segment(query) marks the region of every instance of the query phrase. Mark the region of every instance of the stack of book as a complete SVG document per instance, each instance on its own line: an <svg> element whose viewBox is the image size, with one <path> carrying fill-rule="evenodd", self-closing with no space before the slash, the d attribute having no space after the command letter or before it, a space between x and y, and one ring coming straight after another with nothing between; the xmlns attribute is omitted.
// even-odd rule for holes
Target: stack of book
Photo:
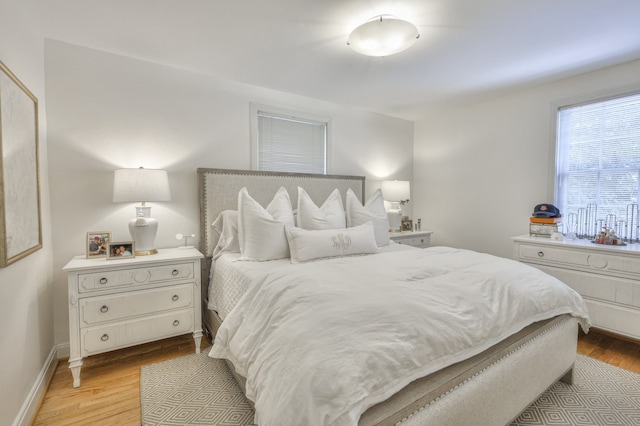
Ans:
<svg viewBox="0 0 640 426"><path fill-rule="evenodd" d="M530 231L530 236L535 236L550 237L552 233L557 232L562 232L562 216L552 217L539 217L531 216L530 219L529 229Z"/></svg>

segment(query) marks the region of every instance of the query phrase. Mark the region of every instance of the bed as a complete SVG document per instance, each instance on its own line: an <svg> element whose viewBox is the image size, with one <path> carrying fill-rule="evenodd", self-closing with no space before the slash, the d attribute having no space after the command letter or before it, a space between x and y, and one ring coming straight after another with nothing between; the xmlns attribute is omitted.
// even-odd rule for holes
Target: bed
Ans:
<svg viewBox="0 0 640 426"><path fill-rule="evenodd" d="M238 261L241 254L218 252L220 232L214 231L214 222L238 208L241 189L246 188L255 201L265 207L283 187L295 209L299 196L323 207L337 190L344 205L365 200L364 177L197 169L201 205L201 251L208 256L202 273L205 327L216 336L215 356L225 358L240 385L255 405L258 424L360 424L360 425L507 424L557 380L570 382L576 354L577 323L588 329L588 317L581 298L561 283L553 283L554 290L563 294L547 297L546 274L509 260L474 252L436 246L425 250L390 244L372 249L379 238L367 222L346 232L346 240L333 240L342 248L366 233L368 243L358 249L368 254L326 258L314 248L311 254L303 250L323 231L307 232L287 228L292 258L273 259L267 262ZM493 291L493 267L507 269L507 290L483 306L477 301ZM412 293L411 300L425 299L438 308L438 317L422 321L418 302L410 309L396 293ZM459 286L456 276L481 277L466 285L461 294L451 298L448 289L443 296L433 290L438 286ZM463 328L449 329L450 311L467 305L461 318ZM530 292L528 301L510 309L514 304L507 293ZM331 357L321 347L347 341L351 352L337 345L330 350L341 355L325 363ZM484 323L498 311L512 315L500 324ZM456 347L450 355L444 356L431 347ZM545 306L567 294L567 306ZM380 364L381 360L403 357L403 361L392 365ZM525 319L510 311L534 311ZM355 306L341 303L355 293ZM429 280L429 292L414 283ZM414 339L414 333L442 333ZM477 288L479 293L467 295L466 286ZM526 282L516 286L509 282L525 277ZM316 370L315 365L326 364L329 370ZM388 282L403 290L389 291ZM403 370L396 375L387 377L387 371ZM360 365L371 364L366 372Z"/></svg>

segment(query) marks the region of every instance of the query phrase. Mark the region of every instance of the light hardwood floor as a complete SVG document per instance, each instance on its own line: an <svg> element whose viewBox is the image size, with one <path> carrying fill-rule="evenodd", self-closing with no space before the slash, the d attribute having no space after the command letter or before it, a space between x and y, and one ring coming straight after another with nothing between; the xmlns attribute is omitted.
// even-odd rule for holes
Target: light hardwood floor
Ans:
<svg viewBox="0 0 640 426"><path fill-rule="evenodd" d="M82 382L79 388L72 388L72 377L66 360L60 360L33 425L131 425L140 425L140 404L139 373L142 366L194 353L193 338L189 335L173 338L86 358L81 373ZM577 352L640 374L640 342L627 341L592 330L588 335L580 334ZM201 347L205 348L211 345L210 339L203 338Z"/></svg>

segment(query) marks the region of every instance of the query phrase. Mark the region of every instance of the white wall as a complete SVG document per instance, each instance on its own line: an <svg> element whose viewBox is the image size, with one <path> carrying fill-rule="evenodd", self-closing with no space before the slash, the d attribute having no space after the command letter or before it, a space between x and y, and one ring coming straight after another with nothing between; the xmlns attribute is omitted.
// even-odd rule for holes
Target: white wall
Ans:
<svg viewBox="0 0 640 426"><path fill-rule="evenodd" d="M536 203L553 202L554 146L554 105L567 100L630 87L640 88L640 61L636 61L540 86L504 97L450 111L442 111L417 122L415 126L414 159L414 216L423 218L423 229L434 230L433 240L435 244L467 248L507 257L512 257L511 237L528 233L529 218Z"/></svg>
<svg viewBox="0 0 640 426"><path fill-rule="evenodd" d="M39 129L40 181L43 242L44 248L5 268L0 268L0 379L0 425L6 425L21 421L25 414L22 409L32 390L47 358L54 348L53 323L53 286L50 215L48 180L43 51L43 41L37 29L32 26L29 18L30 12L23 3L9 0L0 0L0 59L39 100Z"/></svg>
<svg viewBox="0 0 640 426"><path fill-rule="evenodd" d="M126 224L134 214L133 204L112 204L113 170L124 167L162 168L168 170L173 201L166 203L152 203L152 215L159 220L160 225L156 242L159 248L176 246L175 233L198 233L199 208L197 196L196 168L200 167L250 169L250 102L332 116L333 140L328 173L366 175L369 195L384 177L407 180L412 179L413 123L275 91L244 85L47 39L45 46L47 108L54 250L55 292L55 335L57 343L68 342L68 331L66 279L61 269L72 256L84 253L86 231L111 231L114 240L130 240Z"/></svg>

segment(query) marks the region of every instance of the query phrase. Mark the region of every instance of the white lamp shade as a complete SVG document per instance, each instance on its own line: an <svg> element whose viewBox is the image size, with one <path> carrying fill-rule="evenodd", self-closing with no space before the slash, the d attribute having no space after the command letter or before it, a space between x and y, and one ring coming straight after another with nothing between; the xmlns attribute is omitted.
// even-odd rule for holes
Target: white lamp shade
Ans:
<svg viewBox="0 0 640 426"><path fill-rule="evenodd" d="M384 200L395 202L406 201L410 199L410 181L387 180L382 182L382 191Z"/></svg>
<svg viewBox="0 0 640 426"><path fill-rule="evenodd" d="M159 201L170 201L171 197L167 171L162 170L138 168L136 169L121 169L115 170L114 177L114 181L113 202L136 202Z"/></svg>
<svg viewBox="0 0 640 426"><path fill-rule="evenodd" d="M420 37L416 26L409 22L387 15L380 15L354 29L349 36L347 43L352 49L358 53L369 56L387 56L395 54L407 49Z"/></svg>

